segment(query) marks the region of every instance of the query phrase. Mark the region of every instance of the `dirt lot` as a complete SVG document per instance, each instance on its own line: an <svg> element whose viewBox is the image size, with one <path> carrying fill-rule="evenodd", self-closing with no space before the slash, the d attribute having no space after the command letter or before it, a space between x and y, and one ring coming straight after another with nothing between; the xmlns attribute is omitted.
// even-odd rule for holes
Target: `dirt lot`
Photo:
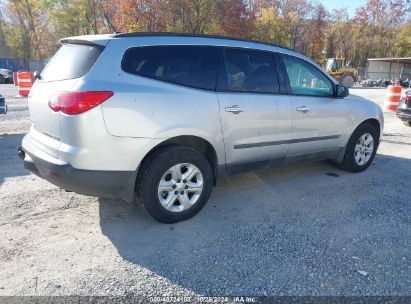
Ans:
<svg viewBox="0 0 411 304"><path fill-rule="evenodd" d="M325 162L302 164L230 177L219 182L204 210L193 219L175 225L163 225L150 220L136 207L118 200L99 199L66 192L25 171L15 152L29 126L27 102L24 98L14 98L16 91L12 85L0 85L0 94L5 95L9 104L9 113L0 117L0 295L237 295L411 295L411 128L403 126L392 113L385 113L386 124L383 141L373 164L367 171L359 174L349 174ZM382 104L385 91L377 89L358 89L351 92Z"/></svg>

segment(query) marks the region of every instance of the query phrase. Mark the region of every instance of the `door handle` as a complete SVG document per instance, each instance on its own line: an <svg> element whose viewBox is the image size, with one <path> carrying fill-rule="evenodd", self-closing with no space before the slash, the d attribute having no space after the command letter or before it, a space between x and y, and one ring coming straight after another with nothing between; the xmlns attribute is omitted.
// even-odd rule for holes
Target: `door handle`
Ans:
<svg viewBox="0 0 411 304"><path fill-rule="evenodd" d="M234 114L238 114L244 111L244 110L237 105L234 105L230 107L226 107L225 110L226 112L230 112Z"/></svg>
<svg viewBox="0 0 411 304"><path fill-rule="evenodd" d="M297 107L296 109L297 111L305 113L311 110L311 109L305 106L300 106L302 107Z"/></svg>

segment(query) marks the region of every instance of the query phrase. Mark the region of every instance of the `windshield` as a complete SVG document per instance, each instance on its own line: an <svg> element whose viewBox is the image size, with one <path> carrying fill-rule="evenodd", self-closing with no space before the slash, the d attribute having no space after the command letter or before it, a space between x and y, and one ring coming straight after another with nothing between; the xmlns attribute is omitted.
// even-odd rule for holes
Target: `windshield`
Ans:
<svg viewBox="0 0 411 304"><path fill-rule="evenodd" d="M335 69L335 65L334 64L335 60L331 58L329 59L327 59L326 68L330 70L331 70Z"/></svg>
<svg viewBox="0 0 411 304"><path fill-rule="evenodd" d="M64 44L56 53L47 65L43 72L41 74L41 81L57 81L78 78L84 76L92 67L100 55L104 47L76 44Z"/></svg>
<svg viewBox="0 0 411 304"><path fill-rule="evenodd" d="M327 69L335 72L339 70L342 66L342 61L344 60L333 58L329 58L328 60L327 58L326 69Z"/></svg>

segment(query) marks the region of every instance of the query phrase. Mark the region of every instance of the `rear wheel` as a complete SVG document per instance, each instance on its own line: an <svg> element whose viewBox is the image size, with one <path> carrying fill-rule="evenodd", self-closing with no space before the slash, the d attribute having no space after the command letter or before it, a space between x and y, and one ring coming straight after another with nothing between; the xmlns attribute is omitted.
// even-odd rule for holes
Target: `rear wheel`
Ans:
<svg viewBox="0 0 411 304"><path fill-rule="evenodd" d="M185 220L194 216L202 209L208 200L212 191L213 177L213 172L210 164L206 157L201 153L193 148L178 146L171 146L157 150L144 161L137 180L136 187L136 199L149 216L163 223L173 223Z"/></svg>
<svg viewBox="0 0 411 304"><path fill-rule="evenodd" d="M378 131L371 125L367 123L362 123L353 133L348 143L344 158L340 166L345 170L351 172L361 172L368 168L375 156L378 145L379 140Z"/></svg>

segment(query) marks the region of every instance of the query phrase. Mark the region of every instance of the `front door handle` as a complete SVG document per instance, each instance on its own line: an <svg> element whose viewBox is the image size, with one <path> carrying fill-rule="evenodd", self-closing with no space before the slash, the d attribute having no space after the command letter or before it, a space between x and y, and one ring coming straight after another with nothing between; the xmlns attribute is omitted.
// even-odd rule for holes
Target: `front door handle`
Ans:
<svg viewBox="0 0 411 304"><path fill-rule="evenodd" d="M305 106L300 106L302 107L297 107L296 109L297 111L305 113L311 110L311 109Z"/></svg>
<svg viewBox="0 0 411 304"><path fill-rule="evenodd" d="M238 114L244 111L244 110L237 105L234 105L230 107L226 107L225 110L226 112L230 112L234 114Z"/></svg>

